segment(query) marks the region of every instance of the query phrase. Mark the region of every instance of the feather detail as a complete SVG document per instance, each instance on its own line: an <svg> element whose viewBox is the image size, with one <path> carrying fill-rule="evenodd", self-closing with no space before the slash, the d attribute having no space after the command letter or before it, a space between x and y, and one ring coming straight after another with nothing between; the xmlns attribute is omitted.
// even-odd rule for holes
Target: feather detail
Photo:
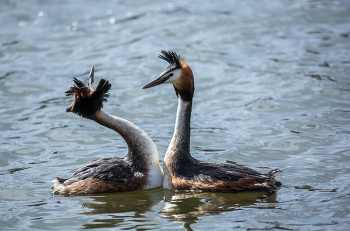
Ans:
<svg viewBox="0 0 350 231"><path fill-rule="evenodd" d="M160 53L162 53L158 55L159 58L164 60L168 62L174 69L178 69L182 68L181 57L174 52L173 51L169 51L161 50Z"/></svg>
<svg viewBox="0 0 350 231"><path fill-rule="evenodd" d="M76 114L85 118L90 118L99 110L103 107L103 103L108 101L109 94L108 92L111 88L111 83L107 80L101 79L98 85L95 89L90 88L78 79L74 78L74 85L66 92L66 96L74 95L75 99L73 103L65 110L68 112L72 112Z"/></svg>

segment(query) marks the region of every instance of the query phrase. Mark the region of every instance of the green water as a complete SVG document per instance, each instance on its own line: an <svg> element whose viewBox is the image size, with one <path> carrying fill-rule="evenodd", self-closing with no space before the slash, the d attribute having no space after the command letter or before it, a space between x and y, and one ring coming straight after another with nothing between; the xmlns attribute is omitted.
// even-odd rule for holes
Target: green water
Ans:
<svg viewBox="0 0 350 231"><path fill-rule="evenodd" d="M278 230L348 230L350 222L350 7L349 1L308 1L304 0L254 1L178 1L174 2L152 1L1 1L0 9L0 230L76 230L80 229L129 230ZM129 120L147 132L157 145L161 163L172 136L177 108L177 99L171 84L142 91L141 87L158 76L168 64L156 57L162 49L176 51L189 63L194 73L196 90L193 102L191 152L194 157L201 160L222 163L234 163L266 172L276 168L283 170L275 177L284 184L279 192L271 196L253 193L235 194L176 192L160 189L115 194L72 197L52 197L50 188L54 177L67 177L85 163L93 159L114 156L124 156L127 150L124 142L118 134L93 122L65 112L65 108L73 102L73 97L65 97L64 93L71 86L73 76L83 80L88 76L90 68L94 63L96 80L106 78L112 82L111 96L103 108L106 112Z"/></svg>

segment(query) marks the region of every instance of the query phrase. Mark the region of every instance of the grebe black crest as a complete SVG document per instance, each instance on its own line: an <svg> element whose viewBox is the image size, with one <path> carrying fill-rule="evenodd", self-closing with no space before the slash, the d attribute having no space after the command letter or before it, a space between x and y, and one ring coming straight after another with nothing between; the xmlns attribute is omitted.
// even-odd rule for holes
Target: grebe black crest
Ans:
<svg viewBox="0 0 350 231"><path fill-rule="evenodd" d="M74 84L69 90L65 92L67 96L75 95L75 99L74 103L69 106L66 110L68 112L72 112L84 118L90 118L95 112L103 107L103 103L108 101L109 94L108 92L111 88L111 83L107 80L101 79L95 90L91 87L94 81L94 66L92 66L90 74L88 80L88 87L81 81L75 78L73 79Z"/></svg>
<svg viewBox="0 0 350 231"><path fill-rule="evenodd" d="M175 52L162 50L159 58L166 60L170 65L161 73L159 77L144 86L143 89L149 88L164 83L172 83L178 98L178 107L174 134L165 156L163 164L164 178L163 187L172 190L194 190L212 192L232 192L255 191L265 191L271 193L276 191L281 187L281 183L274 178L273 174L280 170L273 170L266 174L264 174L252 169L231 164L224 164L208 163L197 160L190 155L190 125L192 106L192 102L194 91L194 79L192 71L189 65L178 55Z"/></svg>
<svg viewBox="0 0 350 231"><path fill-rule="evenodd" d="M174 52L170 51L168 51L168 52L163 50L159 52L162 53L158 55L159 58L164 60L168 62L170 65L171 70L179 69L182 68L181 61L181 57Z"/></svg>
<svg viewBox="0 0 350 231"><path fill-rule="evenodd" d="M128 154L124 157L116 157L106 158L90 161L75 172L67 179L63 179L56 177L54 181L55 185L52 188L55 194L62 194L79 195L84 194L107 193L154 188L162 186L163 178L163 172L160 166L158 154L156 146L148 135L138 127L132 123L121 118L110 115L102 111L103 103L107 102L108 92L112 86L108 80L101 79L96 88L91 88L94 81L94 67L93 65L88 80L88 86L74 77L74 84L66 93L67 96L74 95L76 100L67 108L66 112L72 112L80 116L93 120L102 125L118 132L124 139L128 146Z"/></svg>

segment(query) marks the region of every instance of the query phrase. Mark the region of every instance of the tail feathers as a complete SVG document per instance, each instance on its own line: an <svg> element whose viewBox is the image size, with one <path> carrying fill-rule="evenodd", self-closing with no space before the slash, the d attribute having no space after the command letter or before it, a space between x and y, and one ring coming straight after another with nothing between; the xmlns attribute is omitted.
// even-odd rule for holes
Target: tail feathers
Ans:
<svg viewBox="0 0 350 231"><path fill-rule="evenodd" d="M52 182L54 182L55 185L61 184L65 182L67 179L64 179L57 177L56 176Z"/></svg>
<svg viewBox="0 0 350 231"><path fill-rule="evenodd" d="M54 180L51 181L55 184L50 188L55 191L52 193L57 194L57 190L61 184L62 185L66 180L67 179L62 179L58 177L55 177Z"/></svg>
<svg viewBox="0 0 350 231"><path fill-rule="evenodd" d="M76 114L85 118L90 118L99 110L103 107L103 103L108 101L109 94L108 92L111 88L111 83L107 80L101 79L96 89L92 89L87 86L81 81L75 78L73 79L74 85L66 92L66 96L74 95L75 99L74 103L69 106L66 110L68 112L72 112Z"/></svg>
<svg viewBox="0 0 350 231"><path fill-rule="evenodd" d="M268 181L271 186L275 188L275 191L279 190L282 186L281 182L277 181L274 176L274 174L280 172L284 172L278 169L274 169L276 170L273 170L267 173L267 175L269 179Z"/></svg>

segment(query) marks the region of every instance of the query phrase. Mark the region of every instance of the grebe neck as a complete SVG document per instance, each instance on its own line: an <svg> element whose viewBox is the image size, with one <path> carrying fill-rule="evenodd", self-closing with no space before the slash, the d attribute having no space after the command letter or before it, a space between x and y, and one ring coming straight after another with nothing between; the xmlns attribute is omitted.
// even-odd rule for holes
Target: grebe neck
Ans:
<svg viewBox="0 0 350 231"><path fill-rule="evenodd" d="M123 138L126 142L128 146L128 152L124 159L124 160L132 165L132 169L141 173L147 175L147 182L143 189L153 188L161 186L163 181L163 171L160 166L159 162L159 158L156 146L150 137L142 130L134 124L126 120L109 114L99 110L94 115L91 119L102 125L118 132Z"/></svg>
<svg viewBox="0 0 350 231"><path fill-rule="evenodd" d="M192 100L188 101L182 100L180 93L178 96L178 105L175 129L171 142L166 153L166 157L168 161L188 161L192 159L190 152L190 132L191 128L190 126L191 118L192 104Z"/></svg>
<svg viewBox="0 0 350 231"><path fill-rule="evenodd" d="M109 128L119 133L123 138L126 142L128 146L128 154L125 156L126 160L131 161L136 164L137 168L141 170L146 167L144 162L145 158L150 165L154 164L159 165L159 159L157 150L156 146L148 135L136 125L126 120L109 114L99 110L95 114L91 119L95 121L101 125Z"/></svg>

